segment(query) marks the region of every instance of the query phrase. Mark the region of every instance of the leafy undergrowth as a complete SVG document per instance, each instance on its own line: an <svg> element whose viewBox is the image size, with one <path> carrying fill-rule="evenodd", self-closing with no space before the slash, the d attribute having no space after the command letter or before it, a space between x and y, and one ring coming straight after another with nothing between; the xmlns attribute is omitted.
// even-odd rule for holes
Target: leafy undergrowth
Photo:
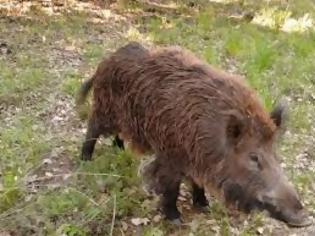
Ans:
<svg viewBox="0 0 315 236"><path fill-rule="evenodd" d="M17 235L144 235L148 236L173 235L288 235L292 234L311 235L315 232L314 226L303 229L292 229L260 213L245 217L233 216L218 202L213 200L208 214L198 214L191 209L189 192L186 186L182 186L179 204L185 223L180 229L162 220L157 208L157 199L146 195L141 187L141 180L136 173L140 161L127 151L123 152L112 148L109 140L101 140L97 146L93 162L83 163L79 161L79 152L85 129L85 123L79 117L74 108L74 96L81 82L92 74L101 58L129 40L138 40L145 43L166 44L178 44L190 49L212 64L228 71L244 75L252 86L256 88L267 108L271 109L274 103L284 96L289 100L290 108L287 130L279 143L279 149L286 172L297 188L310 212L315 215L315 143L314 139L315 123L315 78L313 66L315 58L315 35L307 19L312 19L313 2L305 0L283 4L277 1L266 4L244 1L212 2L202 1L192 4L188 1L183 1L187 5L163 5L150 8L135 4L126 9L117 8L120 16L109 10L95 16L95 12L81 12L63 13L57 16L48 16L43 13L31 14L20 17L0 17L0 113L0 234ZM292 32L286 30L291 19L301 19L306 13L310 13L301 24L295 22Z"/></svg>

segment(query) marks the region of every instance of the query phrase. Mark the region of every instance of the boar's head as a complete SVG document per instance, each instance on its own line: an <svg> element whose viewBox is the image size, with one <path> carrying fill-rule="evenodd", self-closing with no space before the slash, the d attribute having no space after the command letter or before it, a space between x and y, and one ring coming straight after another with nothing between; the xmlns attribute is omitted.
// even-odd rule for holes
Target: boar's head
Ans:
<svg viewBox="0 0 315 236"><path fill-rule="evenodd" d="M261 129L253 132L246 131L247 124L240 117L235 114L229 116L226 129L226 143L232 148L228 148L228 153L220 164L221 173L216 175L218 187L222 190L224 198L227 203L232 203L243 211L248 212L254 209L266 210L275 218L283 221L292 226L305 226L311 224L307 213L304 209L296 191L285 175L281 167L274 150L274 146L276 134L280 132L282 126L285 106L279 105L271 112L269 120L275 129L272 135L266 137L260 135Z"/></svg>

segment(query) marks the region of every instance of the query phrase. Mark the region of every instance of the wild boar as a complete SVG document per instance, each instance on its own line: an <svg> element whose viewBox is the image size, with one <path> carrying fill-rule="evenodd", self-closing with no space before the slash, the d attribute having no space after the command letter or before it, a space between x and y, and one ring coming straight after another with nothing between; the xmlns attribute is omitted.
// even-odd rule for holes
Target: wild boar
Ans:
<svg viewBox="0 0 315 236"><path fill-rule="evenodd" d="M132 149L141 154L154 153L155 159L146 170L146 176L150 176L155 189L161 196L162 208L166 218L176 223L180 223L180 214L176 205L181 181L185 177L191 179L192 185L193 206L199 207L207 206L208 202L205 196L205 190L219 192L227 204L234 204L240 209L248 212L255 208L266 209L275 217L291 225L302 226L310 224L307 213L302 204L297 193L286 177L279 163L275 150L275 143L283 121L284 106L279 105L268 115L254 90L250 88L242 78L216 69L199 59L190 52L175 46L157 48L147 48L136 42L131 42L118 50L101 62L92 78L83 83L79 95L78 104L82 104L89 91L93 88L93 106L89 120L86 138L82 148L82 160L91 160L96 140L102 135L107 136L120 134L121 139L129 141ZM117 136L116 139L123 144Z"/></svg>

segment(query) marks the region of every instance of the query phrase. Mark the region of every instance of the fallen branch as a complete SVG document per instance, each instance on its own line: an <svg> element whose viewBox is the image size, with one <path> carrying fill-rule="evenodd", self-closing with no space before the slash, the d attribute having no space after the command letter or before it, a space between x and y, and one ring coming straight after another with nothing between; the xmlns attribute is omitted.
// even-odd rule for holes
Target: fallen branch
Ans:
<svg viewBox="0 0 315 236"><path fill-rule="evenodd" d="M114 227L116 214L116 195L114 195L114 202L113 213L111 227L110 236L114 235L113 234Z"/></svg>

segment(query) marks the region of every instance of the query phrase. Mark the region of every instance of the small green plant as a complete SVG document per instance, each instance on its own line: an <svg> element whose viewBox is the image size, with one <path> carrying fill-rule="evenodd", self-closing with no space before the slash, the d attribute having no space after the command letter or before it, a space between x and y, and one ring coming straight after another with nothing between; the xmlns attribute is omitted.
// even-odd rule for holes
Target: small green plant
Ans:
<svg viewBox="0 0 315 236"><path fill-rule="evenodd" d="M75 97L76 96L79 89L82 81L86 79L81 77L83 76L77 72L73 72L69 71L65 76L64 81L62 85L62 88L65 93L73 97Z"/></svg>
<svg viewBox="0 0 315 236"><path fill-rule="evenodd" d="M86 47L84 55L87 60L94 63L98 63L100 60L104 55L104 51L102 46L97 44L91 44Z"/></svg>
<svg viewBox="0 0 315 236"><path fill-rule="evenodd" d="M29 17L1 18L0 25L6 43L11 50L11 54L0 53L0 229L22 235L110 235L113 226L113 235L121 235L120 222L125 222L131 232L136 226L130 225L130 217L149 218L151 224L141 227L145 236L169 235L179 230L165 221L155 222L152 218L157 214L156 199L148 198L141 189L141 182L137 174L139 162L131 153L110 147L111 140L99 139L92 162L80 162L79 155L86 123L80 124L76 116L68 116L68 112L62 105L71 110L80 84L86 75L91 75L102 58L131 39L163 45L179 45L189 49L211 64L223 69L244 75L246 80L257 92L268 110L283 96L289 99L289 116L287 131L279 142L279 154L285 165L285 170L311 211L315 206L312 191L312 184L315 180L311 170L314 153L312 138L314 127L314 95L315 87L314 60L315 56L314 35L313 30L284 33L282 28L289 17L309 23L313 16L314 3L309 0L291 1L289 5L272 1L267 4L248 1L223 1L216 3L202 0L198 1L176 1L176 10L171 13L147 12L141 8L141 1L119 1L118 11L128 19L130 24L118 23L110 18L103 25L92 22L103 14L95 16L93 12L64 12L58 16L46 16L41 10ZM264 215L256 214L249 218L246 225L233 226L233 218L228 217L226 207L215 201L208 214L184 213L186 224L179 233L185 235L233 235L236 226L240 235L257 235L257 229L268 236L269 230L259 230L267 225ZM242 14L255 9L255 15L253 21L235 20L234 14ZM83 119L88 115L88 103L83 108ZM266 24L256 24L260 16ZM60 99L61 109L54 108ZM80 63L71 63L76 56ZM304 149L307 155L300 157ZM67 117L59 116L63 111ZM143 22L135 26L133 22Z"/></svg>
<svg viewBox="0 0 315 236"><path fill-rule="evenodd" d="M79 227L75 225L67 224L63 225L61 225L59 229L57 230L64 235L69 236L86 236L87 234L86 232Z"/></svg>

